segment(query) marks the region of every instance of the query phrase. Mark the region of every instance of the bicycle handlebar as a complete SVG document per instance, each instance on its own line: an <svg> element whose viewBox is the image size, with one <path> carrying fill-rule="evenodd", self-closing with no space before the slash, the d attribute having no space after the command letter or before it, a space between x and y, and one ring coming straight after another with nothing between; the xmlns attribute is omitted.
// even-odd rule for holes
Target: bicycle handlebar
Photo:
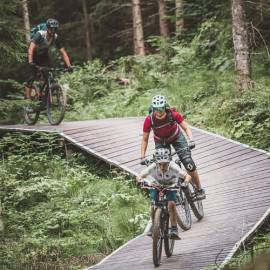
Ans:
<svg viewBox="0 0 270 270"><path fill-rule="evenodd" d="M65 72L69 72L71 70L68 68L54 68L45 66L41 66L35 65L36 68L41 71L46 71L57 72L61 72L61 71ZM74 68L73 66L72 68Z"/></svg>
<svg viewBox="0 0 270 270"><path fill-rule="evenodd" d="M171 191L175 190L175 191L179 190L180 186L177 185L173 186L166 187L159 185L161 186L153 186L149 184L150 183L146 181L142 181L140 182L139 183L141 188L144 189L152 189L167 190L171 190Z"/></svg>

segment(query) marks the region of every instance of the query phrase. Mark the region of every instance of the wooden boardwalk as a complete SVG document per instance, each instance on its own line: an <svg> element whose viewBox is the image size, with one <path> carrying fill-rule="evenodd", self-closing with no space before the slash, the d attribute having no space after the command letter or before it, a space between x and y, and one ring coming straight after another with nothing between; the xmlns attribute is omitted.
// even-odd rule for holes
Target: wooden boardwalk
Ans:
<svg viewBox="0 0 270 270"><path fill-rule="evenodd" d="M163 254L162 264L159 269L171 269L196 270L222 263L239 240L244 237L269 209L270 205L270 161L267 157L266 153L196 128L192 129L197 148L193 151L193 156L198 168L202 183L206 190L207 198L204 202L205 218L198 223L194 217L191 230L181 233L182 240L176 242L174 255L167 259ZM18 125L14 126L0 126L4 130L40 130L59 133L68 140L87 152L136 175L143 168L139 165L140 155L140 146L143 118L126 118L124 119L113 119L73 122L64 123L57 127L43 125L31 126ZM88 269L106 269L110 270L117 269L126 270L153 269L151 247L151 238L142 235L127 243L98 264ZM151 154L154 148L153 142L151 142L147 152Z"/></svg>

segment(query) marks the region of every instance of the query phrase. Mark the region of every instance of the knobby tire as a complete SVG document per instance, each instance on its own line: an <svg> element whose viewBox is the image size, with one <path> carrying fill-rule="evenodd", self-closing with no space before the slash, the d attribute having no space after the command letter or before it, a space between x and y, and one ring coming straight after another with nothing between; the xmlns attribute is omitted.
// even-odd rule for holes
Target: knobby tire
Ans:
<svg viewBox="0 0 270 270"><path fill-rule="evenodd" d="M198 220L201 220L204 216L204 212L203 207L202 200L196 200L194 201L191 196L190 196L189 203L192 210L195 216ZM195 188L193 184L191 182L188 187L188 191L190 195L193 194L194 194L195 190Z"/></svg>
<svg viewBox="0 0 270 270"><path fill-rule="evenodd" d="M170 238L169 237L169 231L170 223L169 214L166 219L164 235L164 245L165 253L167 257L171 257L173 253L174 245L175 240Z"/></svg>
<svg viewBox="0 0 270 270"><path fill-rule="evenodd" d="M65 114L66 104L66 97L63 90L59 84L54 84L51 88L51 94L52 95L48 94L47 103L47 111L48 119L51 125L57 125L61 123L63 119ZM58 114L55 118L54 114L54 110L55 108L58 113Z"/></svg>
<svg viewBox="0 0 270 270"><path fill-rule="evenodd" d="M156 267L160 265L161 260L162 248L162 237L161 218L162 209L161 208L157 208L155 212L153 228L152 236L153 240L152 248L153 258L153 262Z"/></svg>
<svg viewBox="0 0 270 270"><path fill-rule="evenodd" d="M191 214L189 204L185 194L181 189L178 194L176 204L177 222L180 227L185 231L190 229L192 224Z"/></svg>
<svg viewBox="0 0 270 270"><path fill-rule="evenodd" d="M31 108L28 104L28 108L32 109L33 109L33 113L32 111L31 113L27 111L27 108L24 108L24 117L26 124L31 125L33 125L37 123L40 113L40 109L38 103L36 108ZM31 94L31 101L35 102L39 102L39 92L36 85L35 86L35 81L32 85Z"/></svg>

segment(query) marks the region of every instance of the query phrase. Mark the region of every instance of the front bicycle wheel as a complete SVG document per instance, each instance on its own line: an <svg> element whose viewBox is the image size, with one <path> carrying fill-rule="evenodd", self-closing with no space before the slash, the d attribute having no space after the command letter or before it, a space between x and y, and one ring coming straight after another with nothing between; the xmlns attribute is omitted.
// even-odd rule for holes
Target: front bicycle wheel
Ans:
<svg viewBox="0 0 270 270"><path fill-rule="evenodd" d="M189 183L188 189L189 195L189 203L192 210L195 216L198 220L201 220L204 216L204 211L203 207L202 200L198 200L196 196L196 189L193 183Z"/></svg>
<svg viewBox="0 0 270 270"><path fill-rule="evenodd" d="M191 227L192 222L190 209L188 201L184 192L183 192L181 188L180 190L177 194L176 208L177 218L177 222L180 227L184 230L189 230Z"/></svg>
<svg viewBox="0 0 270 270"><path fill-rule="evenodd" d="M161 260L162 248L163 235L161 223L161 216L162 210L161 208L157 208L155 212L155 213L152 236L153 240L152 248L153 258L153 262L156 267L160 265Z"/></svg>
<svg viewBox="0 0 270 270"><path fill-rule="evenodd" d="M66 104L66 97L63 90L60 85L56 84L54 84L48 92L47 103L47 111L48 119L51 125L57 125L61 123L63 119L65 114Z"/></svg>
<svg viewBox="0 0 270 270"><path fill-rule="evenodd" d="M38 86L34 83L33 82L32 87L30 94L30 104L24 106L24 116L25 122L29 125L35 125L38 120L40 112L39 97L39 93Z"/></svg>
<svg viewBox="0 0 270 270"><path fill-rule="evenodd" d="M166 221L164 235L164 247L166 256L168 257L172 256L174 247L174 244L175 240L170 238L169 235L169 229L171 226L169 216L168 214Z"/></svg>

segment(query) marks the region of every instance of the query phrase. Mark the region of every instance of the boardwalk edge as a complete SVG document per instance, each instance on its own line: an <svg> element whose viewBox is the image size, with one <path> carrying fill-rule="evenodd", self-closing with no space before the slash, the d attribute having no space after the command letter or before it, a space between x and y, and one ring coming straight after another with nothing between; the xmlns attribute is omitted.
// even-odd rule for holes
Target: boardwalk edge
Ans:
<svg viewBox="0 0 270 270"><path fill-rule="evenodd" d="M217 270L221 270L229 263L232 258L244 243L250 239L253 236L257 229L259 229L270 216L270 208L268 208L268 209L257 223L241 238L234 246L230 252L225 259L218 268Z"/></svg>
<svg viewBox="0 0 270 270"><path fill-rule="evenodd" d="M221 139L226 140L239 145L243 146L243 147L251 149L265 154L269 155L270 153L264 150L257 148L252 147L246 144L244 144L238 141L224 137L224 136L216 134L212 132L204 130L203 129L192 126L191 125L192 129L197 130L202 132L213 136Z"/></svg>
<svg viewBox="0 0 270 270"><path fill-rule="evenodd" d="M78 142L69 136L64 133L65 132L61 132L58 134L72 143L79 148L84 150L90 154L95 156L110 164L115 166L121 169L123 169L129 173L135 176L137 175L136 172L135 172L131 170L127 167L122 165L121 164L116 162L112 160L107 158L95 151L90 149L82 144Z"/></svg>
<svg viewBox="0 0 270 270"><path fill-rule="evenodd" d="M136 237L130 240L121 246L110 254L103 259L98 263L90 267L83 269L86 270L93 269L95 267L100 265L106 261L112 256L119 251L129 244L130 244L139 238L143 236L143 234L141 234Z"/></svg>

